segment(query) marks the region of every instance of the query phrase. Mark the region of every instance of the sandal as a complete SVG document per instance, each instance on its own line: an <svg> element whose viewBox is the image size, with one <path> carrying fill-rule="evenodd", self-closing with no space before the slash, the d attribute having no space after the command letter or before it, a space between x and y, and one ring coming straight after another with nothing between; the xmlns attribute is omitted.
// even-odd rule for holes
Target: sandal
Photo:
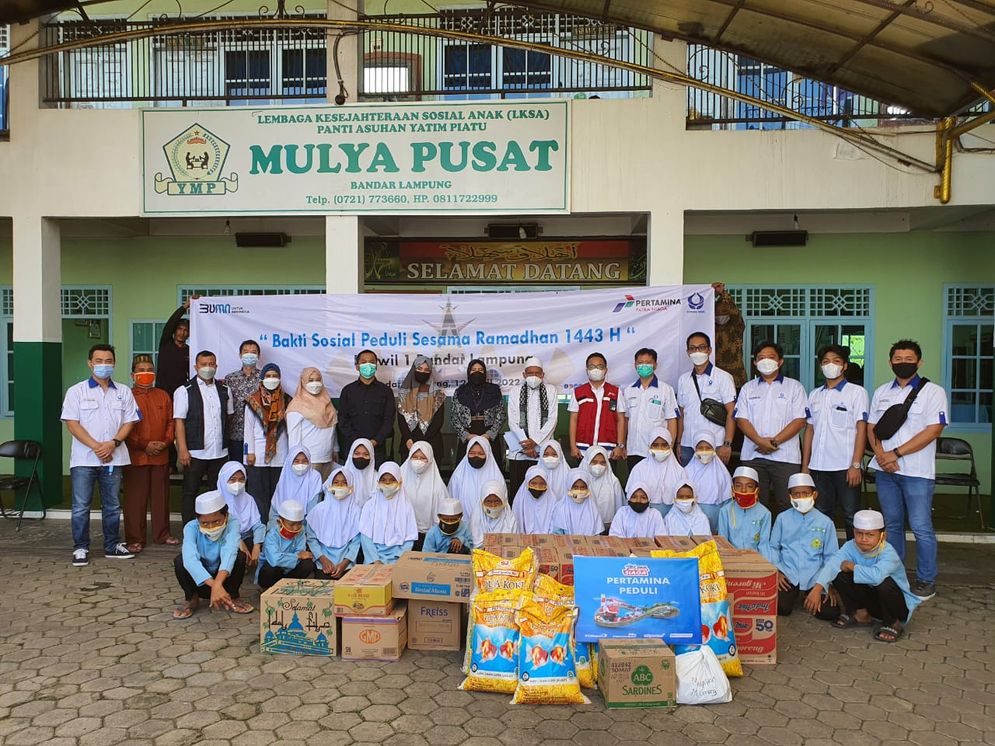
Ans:
<svg viewBox="0 0 995 746"><path fill-rule="evenodd" d="M195 609L189 606L173 609L172 616L174 620L185 620L191 618Z"/></svg>
<svg viewBox="0 0 995 746"><path fill-rule="evenodd" d="M240 614L249 614L255 611L253 606L239 599L235 599L233 602L233 606L231 610L235 613Z"/></svg>
<svg viewBox="0 0 995 746"><path fill-rule="evenodd" d="M883 625L878 628L874 635L874 639L878 641L891 644L897 642L902 636L904 632L903 626L899 623L891 625Z"/></svg>
<svg viewBox="0 0 995 746"><path fill-rule="evenodd" d="M127 545L127 550L133 554L137 554L141 553L144 547L141 543L133 543Z"/></svg>
<svg viewBox="0 0 995 746"><path fill-rule="evenodd" d="M170 536L165 539L164 544L171 546L176 546L182 543L177 537Z"/></svg>
<svg viewBox="0 0 995 746"><path fill-rule="evenodd" d="M830 623L834 627L840 629L858 626L858 622L847 613L841 613Z"/></svg>

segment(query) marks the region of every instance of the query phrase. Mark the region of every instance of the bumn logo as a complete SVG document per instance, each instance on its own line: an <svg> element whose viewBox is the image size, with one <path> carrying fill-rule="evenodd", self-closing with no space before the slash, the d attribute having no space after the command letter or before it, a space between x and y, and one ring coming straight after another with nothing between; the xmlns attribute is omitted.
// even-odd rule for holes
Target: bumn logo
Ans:
<svg viewBox="0 0 995 746"><path fill-rule="evenodd" d="M154 187L157 194L166 193L170 196L197 196L218 195L237 191L239 177L233 171L227 179L221 176L231 146L199 124L193 124L164 145L163 149L172 177L165 177L161 172L156 173Z"/></svg>

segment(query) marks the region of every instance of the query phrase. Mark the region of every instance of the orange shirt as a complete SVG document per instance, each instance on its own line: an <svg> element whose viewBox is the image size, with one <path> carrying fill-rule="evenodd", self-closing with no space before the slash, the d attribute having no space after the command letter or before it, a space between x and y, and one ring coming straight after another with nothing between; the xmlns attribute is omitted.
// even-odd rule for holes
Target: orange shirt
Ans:
<svg viewBox="0 0 995 746"><path fill-rule="evenodd" d="M171 445L174 438L174 424L171 397L165 391L156 388L144 389L134 386L132 391L142 419L136 423L126 440L132 465L141 466L167 465L169 461L168 447L156 456L148 455L145 450L150 441L161 441Z"/></svg>

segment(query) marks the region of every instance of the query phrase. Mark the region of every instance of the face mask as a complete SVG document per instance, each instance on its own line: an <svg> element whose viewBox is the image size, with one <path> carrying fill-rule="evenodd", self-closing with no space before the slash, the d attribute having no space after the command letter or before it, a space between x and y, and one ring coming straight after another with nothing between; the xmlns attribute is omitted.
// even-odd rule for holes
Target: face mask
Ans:
<svg viewBox="0 0 995 746"><path fill-rule="evenodd" d="M589 379L594 382L599 382L605 379L606 371L602 369L588 369L587 371Z"/></svg>
<svg viewBox="0 0 995 746"><path fill-rule="evenodd" d="M114 369L114 364L95 364L93 368L93 374L95 378L102 379L108 379L112 376Z"/></svg>
<svg viewBox="0 0 995 746"><path fill-rule="evenodd" d="M334 498L340 500L344 499L349 496L352 492L352 488L347 485L343 486L333 486L331 489L331 493Z"/></svg>
<svg viewBox="0 0 995 746"><path fill-rule="evenodd" d="M253 353L248 353L241 355L240 359L243 366L246 367L255 367L258 362L258 355Z"/></svg>
<svg viewBox="0 0 995 746"><path fill-rule="evenodd" d="M213 380L216 373L216 367L212 366L205 366L198 368L197 372L199 377L204 380L207 381Z"/></svg>
<svg viewBox="0 0 995 746"><path fill-rule="evenodd" d="M645 512L649 506L648 502L634 502L630 500L628 504L631 509L638 514Z"/></svg>
<svg viewBox="0 0 995 746"><path fill-rule="evenodd" d="M715 455L715 451L696 451L695 455L702 463L707 465L714 459Z"/></svg>
<svg viewBox="0 0 995 746"><path fill-rule="evenodd" d="M263 379L262 383L263 387L270 391L273 391L280 386L281 380L280 378L273 378L271 377Z"/></svg>
<svg viewBox="0 0 995 746"><path fill-rule="evenodd" d="M765 358L758 361L756 365L757 370L763 375L771 375L778 370L778 364L776 360Z"/></svg>
<svg viewBox="0 0 995 746"><path fill-rule="evenodd" d="M703 365L708 362L709 358L708 354L704 352L693 352L689 354L689 358L693 364L693 365L698 366Z"/></svg>
<svg viewBox="0 0 995 746"><path fill-rule="evenodd" d="M363 363L359 365L359 372L361 376L366 379L370 379L374 377L378 366L374 363Z"/></svg>
<svg viewBox="0 0 995 746"><path fill-rule="evenodd" d="M305 383L304 387L306 391L312 395L318 395L323 388L323 383L320 381L311 381L306 383Z"/></svg>
<svg viewBox="0 0 995 746"><path fill-rule="evenodd" d="M904 362L900 363L896 363L891 366L893 372L898 379L910 379L916 374L918 367L916 363Z"/></svg>
<svg viewBox="0 0 995 746"><path fill-rule="evenodd" d="M355 468L359 470L363 470L367 468L370 464L370 459L368 458L353 456L352 458L352 462Z"/></svg>
<svg viewBox="0 0 995 746"><path fill-rule="evenodd" d="M572 489L568 491L568 495L576 504L581 504L588 498L590 494L589 490L583 489Z"/></svg>
<svg viewBox="0 0 995 746"><path fill-rule="evenodd" d="M141 372L134 375L135 383L140 386L150 386L154 383L155 377L155 372Z"/></svg>
<svg viewBox="0 0 995 746"><path fill-rule="evenodd" d="M479 469L483 467L486 462L486 457L470 456L467 460L472 468Z"/></svg>
<svg viewBox="0 0 995 746"><path fill-rule="evenodd" d="M532 497L538 500L538 499L542 498L546 491L546 488L533 488L529 487L528 490Z"/></svg>
<svg viewBox="0 0 995 746"><path fill-rule="evenodd" d="M307 473L311 469L310 464L302 464L294 463L291 468L294 474L298 476L302 476Z"/></svg>
<svg viewBox="0 0 995 746"><path fill-rule="evenodd" d="M606 465L598 464L592 464L590 467L590 471L594 477L600 477L606 473L607 467Z"/></svg>
<svg viewBox="0 0 995 746"><path fill-rule="evenodd" d="M840 376L843 371L842 366L833 363L829 363L821 366L822 373L827 380L835 379Z"/></svg>
<svg viewBox="0 0 995 746"><path fill-rule="evenodd" d="M421 459L411 459L411 466L413 470L416 474L422 474L427 470L428 466L428 461Z"/></svg>
<svg viewBox="0 0 995 746"><path fill-rule="evenodd" d="M486 379L486 374L483 372L477 371L469 374L468 379L471 384L479 386L484 383Z"/></svg>
<svg viewBox="0 0 995 746"><path fill-rule="evenodd" d="M669 458L672 454L672 450L668 449L664 450L658 449L651 449L650 453L656 462L663 462Z"/></svg>
<svg viewBox="0 0 995 746"><path fill-rule="evenodd" d="M689 513L693 509L695 500L691 499L678 499L680 500L675 500L675 504L679 511L683 513Z"/></svg>
<svg viewBox="0 0 995 746"><path fill-rule="evenodd" d="M450 535L454 534L458 529L460 525L460 522L450 523L444 522L440 520L438 525L443 534Z"/></svg>
<svg viewBox="0 0 995 746"><path fill-rule="evenodd" d="M202 526L199 526L200 532L212 541L218 541L224 532L227 526L227 519L224 524L216 528L208 529Z"/></svg>
<svg viewBox="0 0 995 746"><path fill-rule="evenodd" d="M497 519L501 514L504 508L504 505L494 508L484 507L483 510L486 516L491 519Z"/></svg>
<svg viewBox="0 0 995 746"><path fill-rule="evenodd" d="M814 497L805 497L801 498L791 498L792 507L800 513L804 515L813 509L815 502Z"/></svg>
<svg viewBox="0 0 995 746"><path fill-rule="evenodd" d="M431 376L431 372L419 371L415 371L413 376L415 381L420 384L424 384L428 382Z"/></svg>
<svg viewBox="0 0 995 746"><path fill-rule="evenodd" d="M245 482L235 482L231 483L228 483L228 488L233 496L239 496L244 492L245 486Z"/></svg>
<svg viewBox="0 0 995 746"><path fill-rule="evenodd" d="M529 376L525 378L526 385L531 389L538 389L542 382L542 378L535 376Z"/></svg>
<svg viewBox="0 0 995 746"><path fill-rule="evenodd" d="M543 465L548 469L551 470L555 469L559 464L559 457L555 456L550 457L543 457L542 460Z"/></svg>
<svg viewBox="0 0 995 746"><path fill-rule="evenodd" d="M636 366L637 374L642 378L647 378L653 375L654 370L654 366L651 364L640 364Z"/></svg>
<svg viewBox="0 0 995 746"><path fill-rule="evenodd" d="M758 493L754 492L746 493L734 492L733 497L738 506L744 509L752 508L758 501Z"/></svg>
<svg viewBox="0 0 995 746"><path fill-rule="evenodd" d="M379 483L378 486L382 493L388 499L392 499L396 495L400 488L400 485L396 483L390 484L385 484Z"/></svg>
<svg viewBox="0 0 995 746"><path fill-rule="evenodd" d="M279 532L282 537L286 539L291 540L301 532L303 528L303 526L293 529L288 528L281 519L280 524L280 528Z"/></svg>

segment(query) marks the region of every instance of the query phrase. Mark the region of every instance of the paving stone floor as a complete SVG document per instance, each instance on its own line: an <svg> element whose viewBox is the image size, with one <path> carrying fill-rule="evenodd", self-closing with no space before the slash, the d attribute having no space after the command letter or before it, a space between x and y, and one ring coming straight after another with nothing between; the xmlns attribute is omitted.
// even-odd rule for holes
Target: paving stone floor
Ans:
<svg viewBox="0 0 995 746"><path fill-rule="evenodd" d="M155 547L133 562L104 560L100 551L87 568L71 568L67 521L46 521L15 532L6 521L0 527L3 587L0 593L0 745L120 744L418 744L483 746L661 744L885 744L995 743L995 645L993 633L995 546L941 546L941 564L949 566L937 597L918 610L906 638L892 646L873 642L867 628L840 632L799 612L780 624L779 665L753 668L733 683L734 701L727 705L666 710L606 710L596 692L589 706L555 707L509 706L507 696L461 693L460 655L408 652L395 663L353 663L340 660L263 655L258 650L258 617L202 610L187 622L173 622L169 613L181 597L172 572L172 552ZM255 604L259 591L250 584L243 595Z"/></svg>

